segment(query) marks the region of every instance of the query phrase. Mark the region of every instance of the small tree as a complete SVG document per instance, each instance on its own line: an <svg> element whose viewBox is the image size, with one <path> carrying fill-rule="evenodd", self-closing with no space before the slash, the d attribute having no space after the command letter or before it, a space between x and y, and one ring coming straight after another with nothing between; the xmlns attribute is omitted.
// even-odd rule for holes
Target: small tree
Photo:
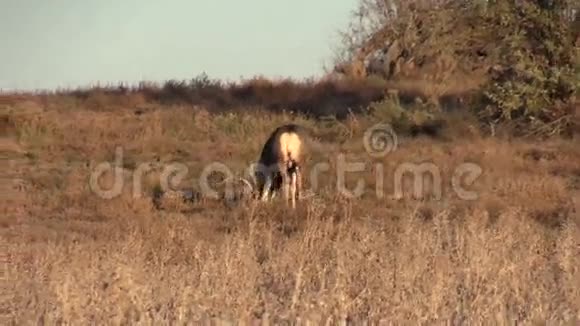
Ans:
<svg viewBox="0 0 580 326"><path fill-rule="evenodd" d="M518 126L516 130L520 134L540 133L545 134L555 134L563 132L568 125L571 106L578 84L578 67L574 65L576 58L570 21L561 16L563 12L553 1L504 1L491 1L489 10L484 13L483 19L486 28L496 32L497 38L496 56L497 62L491 74L489 82L482 89L480 101L476 107L481 118L489 122L513 122Z"/></svg>

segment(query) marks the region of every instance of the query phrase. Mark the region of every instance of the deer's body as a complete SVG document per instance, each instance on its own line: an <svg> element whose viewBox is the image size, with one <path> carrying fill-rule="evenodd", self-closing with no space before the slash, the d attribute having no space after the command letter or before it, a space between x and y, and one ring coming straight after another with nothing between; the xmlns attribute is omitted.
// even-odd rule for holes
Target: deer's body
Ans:
<svg viewBox="0 0 580 326"><path fill-rule="evenodd" d="M263 147L260 157L255 175L257 181L259 198L264 201L268 199L269 195L273 195L282 185L286 200L291 199L292 207L295 208L296 200L300 195L302 188L301 170L304 151L304 143L301 133L301 127L293 124L288 124L277 128L269 137Z"/></svg>

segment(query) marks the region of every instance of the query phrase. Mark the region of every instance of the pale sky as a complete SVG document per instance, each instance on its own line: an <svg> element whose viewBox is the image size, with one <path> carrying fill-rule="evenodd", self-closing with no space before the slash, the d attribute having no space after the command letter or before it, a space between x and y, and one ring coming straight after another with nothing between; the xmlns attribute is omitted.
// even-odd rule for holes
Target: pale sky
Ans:
<svg viewBox="0 0 580 326"><path fill-rule="evenodd" d="M160 81L170 79L190 79L205 71L210 78L233 80L260 75L273 78L282 77L303 78L320 75L324 64L332 58L332 48L338 44L337 32L348 24L350 11L356 8L356 0L166 0L0 0L0 89L49 89L59 87L85 86L96 83L136 82L141 80Z"/></svg>

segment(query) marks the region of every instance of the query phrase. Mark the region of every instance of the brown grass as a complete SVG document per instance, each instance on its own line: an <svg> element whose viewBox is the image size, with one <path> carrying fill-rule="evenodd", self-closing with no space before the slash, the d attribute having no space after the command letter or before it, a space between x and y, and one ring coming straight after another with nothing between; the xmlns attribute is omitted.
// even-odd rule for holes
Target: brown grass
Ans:
<svg viewBox="0 0 580 326"><path fill-rule="evenodd" d="M178 106L200 106L212 113L220 113L224 111L244 111L251 107L272 113L293 112L313 117L334 115L343 120L351 112L360 113L371 103L383 99L387 93L396 92L403 101L413 103L418 97L424 101L431 100L445 108L450 100L465 99L482 80L472 73L466 78L455 77L436 81L424 79L424 75L428 75L428 70L416 70L419 75L395 81L387 81L380 78L371 78L360 80L346 78L296 81L291 79L271 80L257 77L234 83L226 83L219 80L210 79L202 75L190 80L170 80L164 83L143 83L131 86L113 85L83 88L72 90L38 92L33 98L27 94L0 94L0 105L11 105L24 102L35 103L44 107L73 110L79 107L95 111L116 111L120 109L133 109L145 111L155 105L163 107Z"/></svg>
<svg viewBox="0 0 580 326"><path fill-rule="evenodd" d="M41 101L13 101L2 110L5 135L0 152L6 162L0 230L4 255L3 324L113 324L140 323L186 324L206 318L251 321L267 319L274 323L297 318L314 322L358 321L483 323L543 322L576 324L580 322L580 147L570 139L539 143L488 138L449 131L448 141L401 137L398 149L382 159L372 159L365 153L361 136L372 121L362 116L325 124L290 114L245 112L216 114L184 107L149 104L149 110L137 115L131 110L100 110L56 105ZM273 128L290 120L311 127L319 137L316 149L311 152L310 164L327 161L334 171L338 154L367 163L367 171L347 176L348 188L354 190L356 177L364 179L368 190L361 198L349 199L337 193L333 172L322 173L316 196L302 201L296 212L287 211L281 204L237 203L226 205L220 200L207 199L160 210L153 205L150 194L158 184L159 170L154 169L144 177L145 195L133 199L128 177L121 195L112 199L100 199L89 187L89 175L100 161L113 161L116 145L123 148L126 175L144 162L181 162L190 169L180 186L191 186L209 162L220 161L238 173L258 157L261 144ZM427 161L438 165L444 182L442 200L413 199L409 187L402 200L393 200L393 172L400 163ZM469 189L478 191L478 200L462 201L451 189L452 170L463 162L475 162L484 172ZM375 197L376 180L371 163L384 164L384 198ZM312 181L305 177L306 189Z"/></svg>

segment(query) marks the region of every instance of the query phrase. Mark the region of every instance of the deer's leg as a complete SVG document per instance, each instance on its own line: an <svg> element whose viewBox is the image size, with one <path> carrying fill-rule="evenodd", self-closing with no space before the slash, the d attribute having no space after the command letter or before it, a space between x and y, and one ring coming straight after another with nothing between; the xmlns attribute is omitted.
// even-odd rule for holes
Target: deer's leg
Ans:
<svg viewBox="0 0 580 326"><path fill-rule="evenodd" d="M273 181L271 191L271 199L274 199L276 196L279 190L282 185L281 180L281 174L277 172L273 178Z"/></svg>
<svg viewBox="0 0 580 326"><path fill-rule="evenodd" d="M290 175L291 176L290 181L290 191L292 207L294 209L296 208L296 204L297 186L297 171L293 171Z"/></svg>
<svg viewBox="0 0 580 326"><path fill-rule="evenodd" d="M286 202L287 203L288 203L289 197L289 182L290 184L289 176L287 168L285 164L280 164L279 167L280 174L282 178L282 184L284 195Z"/></svg>
<svg viewBox="0 0 580 326"><path fill-rule="evenodd" d="M298 200L301 198L302 194L302 190L303 186L302 181L302 172L300 168L300 167L297 166L296 169L296 196Z"/></svg>
<svg viewBox="0 0 580 326"><path fill-rule="evenodd" d="M265 180L264 185L262 189L261 198L262 201L266 201L268 200L268 196L270 192L272 185L272 178L271 173L267 173L266 175L265 173Z"/></svg>

